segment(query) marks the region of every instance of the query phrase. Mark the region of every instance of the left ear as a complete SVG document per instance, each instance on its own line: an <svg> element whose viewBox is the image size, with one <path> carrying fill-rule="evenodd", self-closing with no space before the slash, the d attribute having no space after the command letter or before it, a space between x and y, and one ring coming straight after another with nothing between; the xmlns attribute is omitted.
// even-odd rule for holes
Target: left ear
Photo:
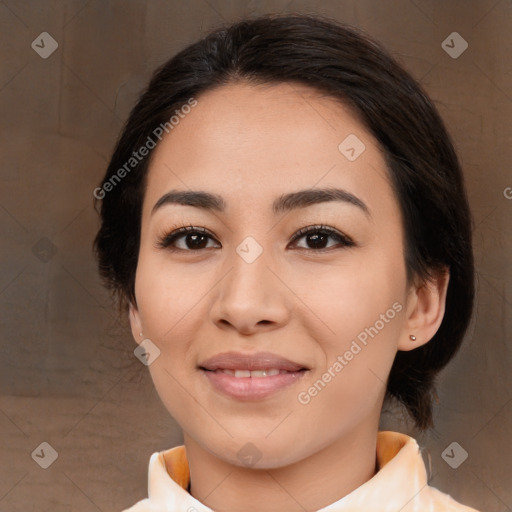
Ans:
<svg viewBox="0 0 512 512"><path fill-rule="evenodd" d="M425 344L430 341L440 327L445 312L446 298L450 274L448 268L436 271L434 275L428 280L416 285L412 286L408 298L405 324L398 343L398 350L408 351Z"/></svg>

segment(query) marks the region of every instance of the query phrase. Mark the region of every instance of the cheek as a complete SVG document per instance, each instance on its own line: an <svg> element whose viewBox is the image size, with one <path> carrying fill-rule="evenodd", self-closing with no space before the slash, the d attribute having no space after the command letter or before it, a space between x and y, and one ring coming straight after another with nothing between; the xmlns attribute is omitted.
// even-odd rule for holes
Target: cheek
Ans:
<svg viewBox="0 0 512 512"><path fill-rule="evenodd" d="M368 275L368 267L363 275L349 273L319 280L318 284L324 292L317 295L316 310L328 329L322 328L322 337L318 329L319 321L315 321L319 344L317 360L321 362L315 370L308 387L301 388L301 411L304 419L303 428L308 429L311 436L315 435L315 422L310 424L307 418L314 418L324 425L326 439L334 438L356 427L360 422L379 411L384 397L387 380L397 349L398 338L403 324L404 298L399 291L399 287L389 283L388 279L379 281L379 277ZM313 333L313 322L308 328Z"/></svg>
<svg viewBox="0 0 512 512"><path fill-rule="evenodd" d="M179 346L179 339L183 339L183 335L178 335L183 328L192 329L194 324L194 317L201 308L201 300L204 296L208 287L200 273L195 273L193 279L179 270L179 266L167 264L160 258L149 258L140 259L136 277L136 294L138 307L146 335L160 341L164 350Z"/></svg>
<svg viewBox="0 0 512 512"><path fill-rule="evenodd" d="M387 380L392 363L396 354L399 336L403 328L406 294L405 268L400 255L389 252L387 259L384 252L374 258L363 257L346 266L316 274L315 285L309 292L307 302L316 315L309 315L311 322L305 326L311 333L316 329L321 363L317 373L325 376L330 391L322 393L325 403L343 402L351 408L358 408L358 404L371 403L380 396Z"/></svg>
<svg viewBox="0 0 512 512"><path fill-rule="evenodd" d="M340 350L344 350L343 343L348 343L366 329L378 323L379 331L388 335L397 333L401 324L397 309L403 309L406 286L405 268L401 261L402 256L398 254L389 256L386 261L382 252L372 259L369 255L355 253L346 259L346 264L318 267L313 276L307 278L298 271L294 271L287 278L296 294L309 307L309 314L301 315L303 321L309 317L308 329L321 328L324 335L324 347ZM393 309L392 305L396 302L400 304Z"/></svg>
<svg viewBox="0 0 512 512"><path fill-rule="evenodd" d="M178 271L176 266L164 264L156 258L142 257L139 261L136 277L136 294L138 308L145 336L153 341L159 347L160 355L148 368L155 387L165 407L180 425L187 425L191 398L186 383L196 362L193 358L193 340L199 328L201 316L201 298L205 298L205 283L199 276L193 280Z"/></svg>

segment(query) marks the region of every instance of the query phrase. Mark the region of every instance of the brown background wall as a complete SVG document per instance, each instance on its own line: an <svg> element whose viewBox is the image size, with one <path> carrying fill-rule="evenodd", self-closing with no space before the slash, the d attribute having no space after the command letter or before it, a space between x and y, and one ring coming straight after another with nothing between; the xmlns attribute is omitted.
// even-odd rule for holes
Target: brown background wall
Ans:
<svg viewBox="0 0 512 512"><path fill-rule="evenodd" d="M319 12L359 26L382 41L425 87L437 104L455 140L465 170L475 222L475 248L478 271L478 303L465 347L440 380L435 431L419 439L430 451L433 473L432 484L466 503L488 512L512 511L512 371L512 274L510 262L512 251L512 138L512 1L506 0L291 1L283 0L239 2L231 0L154 1L116 0L25 1L1 0L0 5L0 128L1 162L0 213L0 434L0 511L119 511L146 495L146 469L150 453L181 443L181 432L159 402L145 369L133 355L134 344L124 324L117 320L97 275L90 247L98 222L92 207L92 191L100 179L118 133L136 97L155 66L218 23L267 12ZM40 442L47 442L58 452L58 460L44 471L30 456ZM454 440L468 452L469 458L455 470L447 465L440 454ZM44 60L30 46L41 32L47 32L59 43L56 51ZM455 30L470 44L467 50L455 60L440 45ZM382 427L409 428L385 413Z"/></svg>

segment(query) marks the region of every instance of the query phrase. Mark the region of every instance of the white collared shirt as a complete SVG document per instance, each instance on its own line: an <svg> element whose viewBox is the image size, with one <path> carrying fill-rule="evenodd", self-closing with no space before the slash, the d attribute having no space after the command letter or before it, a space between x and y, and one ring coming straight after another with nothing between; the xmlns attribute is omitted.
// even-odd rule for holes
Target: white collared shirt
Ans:
<svg viewBox="0 0 512 512"><path fill-rule="evenodd" d="M403 434L387 431L378 433L377 444L377 453L378 471L372 478L350 493L339 500L316 512L479 512L474 509L460 504L447 495L428 485L426 469L417 442L413 438ZM150 458L148 480L148 497L123 512L215 512L193 497L187 490L190 479L185 447L178 446L167 451L154 453Z"/></svg>

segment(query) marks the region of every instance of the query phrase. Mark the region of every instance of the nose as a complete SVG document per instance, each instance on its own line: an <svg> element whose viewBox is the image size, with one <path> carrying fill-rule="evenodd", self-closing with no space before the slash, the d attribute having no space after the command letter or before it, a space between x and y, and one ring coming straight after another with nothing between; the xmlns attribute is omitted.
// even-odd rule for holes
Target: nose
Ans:
<svg viewBox="0 0 512 512"><path fill-rule="evenodd" d="M222 329L233 329L244 335L249 335L261 331L266 331L279 328L286 324L289 318L289 306L291 302L287 294L287 288L278 277L279 273L264 252L252 263L245 261L238 253L234 253L229 262L230 269L219 284L211 310L212 319L217 326Z"/></svg>

